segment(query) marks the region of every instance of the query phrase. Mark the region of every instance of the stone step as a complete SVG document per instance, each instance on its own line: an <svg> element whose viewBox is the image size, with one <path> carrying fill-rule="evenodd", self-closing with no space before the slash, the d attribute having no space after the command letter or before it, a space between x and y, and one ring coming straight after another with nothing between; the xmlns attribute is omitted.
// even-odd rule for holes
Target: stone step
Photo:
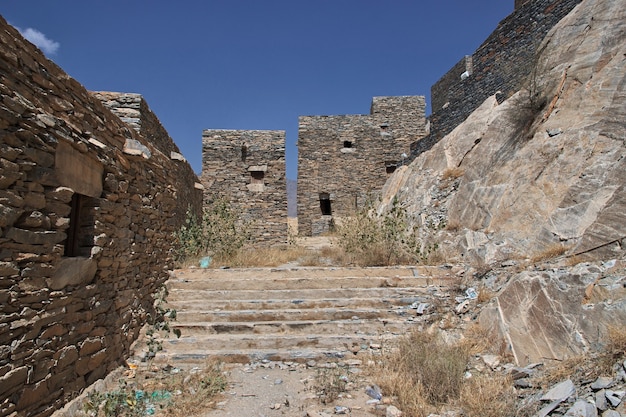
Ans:
<svg viewBox="0 0 626 417"><path fill-rule="evenodd" d="M180 322L235 322L278 321L319 320L325 319L338 320L356 319L355 320L386 318L396 318L402 315L408 314L406 309L349 308L343 308L329 307L327 308L299 309L263 310L202 311L177 311L177 320Z"/></svg>
<svg viewBox="0 0 626 417"><path fill-rule="evenodd" d="M253 349L299 349L306 348L329 349L342 349L349 350L356 347L366 351L372 345L380 345L385 338L381 335L374 335L338 334L334 335L324 334L223 334L219 335L185 336L178 338L169 338L162 341L165 353L171 349L181 352L208 350L223 350L232 349L236 350ZM387 339L393 337L393 333L387 333Z"/></svg>
<svg viewBox="0 0 626 417"><path fill-rule="evenodd" d="M238 350L230 348L225 350L207 350L205 349L193 351L179 352L171 351L159 353L154 360L154 364L160 364L167 363L182 368L190 368L196 366L201 366L209 360L217 360L229 363L249 363L260 362L264 360L290 362L306 362L310 360L320 361L335 361L358 358L365 358L366 354L360 353L356 355L352 352L345 349L319 349L315 348L297 349L250 349Z"/></svg>
<svg viewBox="0 0 626 417"><path fill-rule="evenodd" d="M214 311L259 310L308 309L314 309L334 307L339 308L357 308L361 307L387 309L402 306L408 306L416 302L426 301L428 297L408 296L365 298L358 297L350 298L307 298L300 294L293 294L295 296L300 295L300 298L280 299L262 299L258 300L246 299L232 299L180 300L171 301L168 306L180 312ZM220 296L216 293L215 297Z"/></svg>
<svg viewBox="0 0 626 417"><path fill-rule="evenodd" d="M182 338L163 339L163 350L155 358L155 362L167 362L174 366L199 366L210 357L229 362L253 362L265 359L275 361L339 360L358 356L362 358L380 351L380 345L387 346L398 336L409 332L417 313L410 306L415 303L434 303L433 297L449 293L459 280L454 268L420 267L386 268L295 268L291 269L267 268L208 270L198 269L175 271L167 284L169 289L168 306L177 310L177 320L170 325L182 332Z"/></svg>
<svg viewBox="0 0 626 417"><path fill-rule="evenodd" d="M428 278L410 277L378 277L374 276L362 277L330 277L321 279L317 277L303 276L297 277L265 279L234 277L230 279L213 279L168 281L168 287L169 291L178 290L189 290L193 291L202 290L273 290L278 289L287 290L320 289L383 288L387 287L424 288L432 285L439 286L447 286L456 278L452 277Z"/></svg>
<svg viewBox="0 0 626 417"><path fill-rule="evenodd" d="M436 292L440 287L433 286L421 287L410 287L338 288L323 288L313 289L307 288L285 289L266 289L262 291L256 290L216 290L171 288L168 298L169 304L175 304L181 301L197 301L214 304L219 303L227 303L233 300L284 300L342 298L407 298L426 295Z"/></svg>
<svg viewBox="0 0 626 417"><path fill-rule="evenodd" d="M377 335L387 332L396 333L405 333L413 323L409 317L396 319L356 320L310 320L286 321L240 322L174 322L171 327L180 329L183 335L233 334L264 334L305 332L309 334L354 334Z"/></svg>

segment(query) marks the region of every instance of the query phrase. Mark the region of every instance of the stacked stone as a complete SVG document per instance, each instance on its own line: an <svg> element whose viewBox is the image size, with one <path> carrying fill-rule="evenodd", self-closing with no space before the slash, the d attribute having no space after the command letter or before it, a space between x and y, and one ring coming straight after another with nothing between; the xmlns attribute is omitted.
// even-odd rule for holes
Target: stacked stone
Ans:
<svg viewBox="0 0 626 417"><path fill-rule="evenodd" d="M532 84L531 78L536 64L537 49L548 32L582 0L516 0L514 12L502 21L494 31L473 54L465 57L456 64L431 87L432 113L430 117L430 135L423 140L413 144L411 148L412 158L429 149L439 140L461 123L490 96L500 91L502 97L507 98L526 84Z"/></svg>
<svg viewBox="0 0 626 417"><path fill-rule="evenodd" d="M218 197L227 198L240 215L243 222L248 225L252 242L263 245L287 244L287 198L285 160L285 131L244 130L207 130L203 131L203 166L201 181L205 191L205 201L209 202Z"/></svg>
<svg viewBox="0 0 626 417"><path fill-rule="evenodd" d="M71 78L0 18L0 211L0 416L13 415L48 416L87 386L121 364L129 354L130 345L136 338L148 312L153 308L152 294L168 277L166 270L172 267L172 234L178 227L175 218L179 161L173 161L108 110L76 81ZM74 236L76 247L69 244Z"/></svg>
<svg viewBox="0 0 626 417"><path fill-rule="evenodd" d="M173 219L178 225L184 221L187 211L197 215L201 213L202 207L202 188L195 173L157 117L151 110L146 101L140 94L108 92L93 92L100 101L123 121L132 127L165 155L170 157L175 163L176 169L176 181L174 185L177 205ZM189 184L194 184L194 187L189 187Z"/></svg>
<svg viewBox="0 0 626 417"><path fill-rule="evenodd" d="M350 215L369 201L373 201L394 169L405 162L403 155L408 153L410 144L425 135L425 101L423 96L401 96L397 97L374 97L370 115L313 116L299 117L298 158L298 226L300 234L306 236L317 235L327 231L333 222Z"/></svg>

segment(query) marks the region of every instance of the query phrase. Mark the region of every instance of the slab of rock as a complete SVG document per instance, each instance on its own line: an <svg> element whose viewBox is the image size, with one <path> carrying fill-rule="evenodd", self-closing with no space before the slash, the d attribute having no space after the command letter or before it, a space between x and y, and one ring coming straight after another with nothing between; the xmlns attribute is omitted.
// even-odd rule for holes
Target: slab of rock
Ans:
<svg viewBox="0 0 626 417"><path fill-rule="evenodd" d="M572 407L568 409L568 410L564 416L567 417L598 417L597 411L595 406L583 400L578 400Z"/></svg>
<svg viewBox="0 0 626 417"><path fill-rule="evenodd" d="M541 398L542 401L557 401L561 402L566 400L576 392L575 384L569 379L553 386L546 394L544 394Z"/></svg>

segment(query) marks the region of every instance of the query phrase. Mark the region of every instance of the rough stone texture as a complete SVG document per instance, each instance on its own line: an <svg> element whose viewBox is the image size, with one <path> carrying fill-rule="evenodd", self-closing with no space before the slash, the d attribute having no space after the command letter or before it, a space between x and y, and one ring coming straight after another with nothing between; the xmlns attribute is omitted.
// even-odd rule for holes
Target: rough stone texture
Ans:
<svg viewBox="0 0 626 417"><path fill-rule="evenodd" d="M178 147L161 124L156 115L152 112L144 98L140 94L108 92L94 92L93 94L108 108L122 120L131 126L165 155L169 155L172 160L176 162L177 181L174 185L177 207L172 221L181 224L188 210L192 213L200 214L202 205L202 191L196 187L189 187L190 182L199 184L197 176L180 152Z"/></svg>
<svg viewBox="0 0 626 417"><path fill-rule="evenodd" d="M316 235L327 231L331 222L349 214L375 197L393 171L404 162L402 154L408 154L410 143L425 135L425 99L420 96L403 96L399 97L374 97L369 115L305 116L299 118L298 157L298 225L300 234L306 236ZM322 210L322 203L327 206Z"/></svg>
<svg viewBox="0 0 626 417"><path fill-rule="evenodd" d="M623 53L626 42L626 1L585 0L558 24L547 36L540 47L536 85L537 92L546 99L544 107L535 107L523 90L499 105L495 97L488 98L466 121L388 182L380 212L384 212L395 195L407 209L411 224L425 248L436 243L447 261L461 260L479 265L515 259L521 262L559 255L580 260L619 258L624 255L623 240L626 235L625 167L626 73ZM618 325L626 323L623 293L591 307L585 299L591 272L582 274L543 273L528 271L516 279L499 295L500 304L495 315L503 332L509 337L518 361L566 356L591 346L609 319Z"/></svg>
<svg viewBox="0 0 626 417"><path fill-rule="evenodd" d="M220 196L227 197L246 223L250 224L252 241L259 244L278 244L287 243L287 192L285 162L285 131L237 130L204 130L203 135L203 167L201 179L204 187L204 200L208 201Z"/></svg>
<svg viewBox="0 0 626 417"><path fill-rule="evenodd" d="M411 154L412 158L427 150L462 122L489 97L499 92L498 99L508 98L522 87L527 80L527 76L533 72L536 64L536 56L540 43L549 30L574 8L582 0L516 0L514 12L502 21L494 31L473 54L464 57L431 87L432 113L430 117L430 132L429 136L411 145Z"/></svg>
<svg viewBox="0 0 626 417"><path fill-rule="evenodd" d="M194 189L194 178L181 176L181 162L173 161L156 146L109 111L99 101L0 18L0 402L0 415L48 416L87 386L123 362L153 306L152 294L168 277L166 270L172 267L172 234L179 226L178 188ZM150 156L136 156L123 152L127 141L135 141L149 151ZM119 302L122 293L129 302Z"/></svg>
<svg viewBox="0 0 626 417"><path fill-rule="evenodd" d="M599 3L587 1L560 22L544 41L538 65L537 88L547 103L540 109L534 108L523 90L501 104L492 96L462 124L429 151L423 154L386 187L383 212L396 194L409 212L413 224L424 241L437 241L450 249L452 255L474 258L489 262L511 258L535 257L552 250L595 257L614 257L621 252L621 241L626 235L624 216L626 212L624 140L626 118L623 56L624 36L624 0ZM551 137L548 132L559 128L562 133Z"/></svg>

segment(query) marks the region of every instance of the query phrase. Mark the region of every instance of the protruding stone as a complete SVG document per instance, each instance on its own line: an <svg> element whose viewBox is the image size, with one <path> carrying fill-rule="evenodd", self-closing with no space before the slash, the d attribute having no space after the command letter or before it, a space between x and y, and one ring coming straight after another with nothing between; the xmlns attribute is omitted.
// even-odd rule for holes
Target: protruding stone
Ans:
<svg viewBox="0 0 626 417"><path fill-rule="evenodd" d="M577 391L572 381L569 379L553 386L546 394L544 394L541 398L542 401L563 401L567 399Z"/></svg>

